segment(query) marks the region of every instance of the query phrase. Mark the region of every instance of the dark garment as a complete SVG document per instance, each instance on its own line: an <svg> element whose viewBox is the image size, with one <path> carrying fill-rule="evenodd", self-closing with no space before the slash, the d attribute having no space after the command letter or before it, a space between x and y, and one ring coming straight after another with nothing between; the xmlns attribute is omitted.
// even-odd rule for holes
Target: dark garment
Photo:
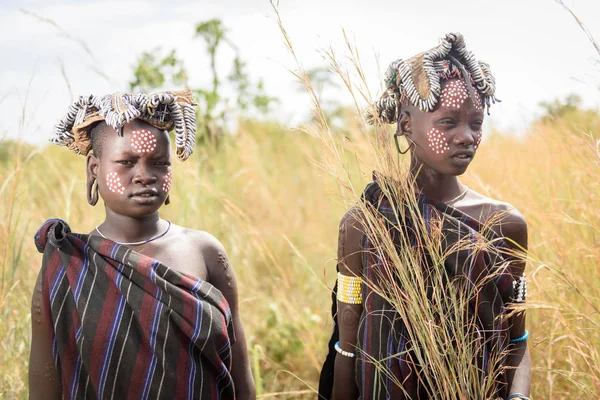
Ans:
<svg viewBox="0 0 600 400"><path fill-rule="evenodd" d="M398 311L376 292L372 287L385 287L381 280L393 279L382 265L386 256L376 249L368 233L364 232L362 243L362 266L364 283L362 287L363 310L359 326L357 342L356 381L360 394L360 399L429 399L428 393L436 390L419 378L419 363L415 362L405 324ZM460 250L451 252L445 259L444 268L449 279L457 278L478 288L479 294L469 305L467 312L476 319L481 351L474 363L480 371L480 379L484 379L489 371L497 368L499 364L488 361L494 359L503 366L509 340L505 306L513 297L512 276L506 269L506 261L501 252ZM419 211L428 229L441 226L442 250L448 250L458 242L483 240L483 233L480 224L465 214L442 203L436 203L423 196L418 196ZM384 179L377 179L364 190L362 201L374 210L384 223L396 246L400 249L399 235L406 235L412 244L416 243L412 222L408 216L399 227L393 204L386 198L380 186ZM330 345L330 352L322 369L319 391L321 398L331 399L335 354L333 345L337 340L336 301L333 297L334 332ZM502 374L488 397L505 396L506 385ZM504 248L504 241L486 229L485 239L493 241L499 249ZM372 360L386 360L378 366L384 366L387 372L383 374ZM421 268L428 268L426 254ZM494 279L483 280L495 271ZM395 382L401 382L401 387Z"/></svg>
<svg viewBox="0 0 600 400"><path fill-rule="evenodd" d="M42 276L43 312L48 314L53 324L53 355L65 399L235 399L235 393L231 374L231 346L235 340L229 306L221 292L208 283L178 272L127 247L97 236L71 233L68 225L62 220L48 220L34 236L38 250L43 253Z"/></svg>

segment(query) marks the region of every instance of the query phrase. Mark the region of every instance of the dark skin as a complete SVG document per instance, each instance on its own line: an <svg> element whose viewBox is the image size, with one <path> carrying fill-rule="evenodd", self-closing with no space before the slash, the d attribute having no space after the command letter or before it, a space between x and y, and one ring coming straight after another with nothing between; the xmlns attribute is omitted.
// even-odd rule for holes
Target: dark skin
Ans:
<svg viewBox="0 0 600 400"><path fill-rule="evenodd" d="M405 135L411 147L411 170L416 176L416 190L437 201L448 202L460 196L459 200L451 205L482 223L494 219L492 229L499 235L508 239L509 246L516 251L526 250L528 244L527 225L521 213L510 204L486 197L461 185L457 178L464 173L476 153L475 146L481 136L481 129L484 117L484 111L474 106L472 99L468 97L459 109L445 107L439 103L431 113L425 113L414 107L403 107L399 122L398 131ZM338 250L339 269L342 274L352 276L362 276L361 249L362 228L355 210L351 210L341 219ZM508 362L508 394L519 393L530 396L531 364L527 341L510 345L512 349ZM337 301L340 347L346 351L355 352L359 323L362 312L362 305L351 305ZM355 382L355 359L335 354L334 398L338 400L358 399L359 392ZM432 128L445 133L449 150L443 153L437 153L431 148L427 134ZM513 314L509 321L511 338L521 337L525 330L525 312ZM521 276L525 268L523 257L514 256L511 261L511 270L514 276Z"/></svg>
<svg viewBox="0 0 600 400"><path fill-rule="evenodd" d="M117 242L136 242L145 240L165 231L169 223L160 218L158 211L167 198L167 193L161 189L164 176L171 171L171 157L169 134L137 119L123 128L123 138L115 135L103 143L101 157L91 154L87 159L88 186L95 178L98 183L100 196L104 201L106 213L105 221L98 227L103 235ZM236 341L232 348L232 367L231 372L235 386L237 399L256 399L255 388L248 358L246 339L239 313L237 285L235 275L223 246L217 239L205 232L190 229L172 224L167 234L161 238L143 245L129 246L134 250L173 268L182 273L191 275L210 283L222 292L230 306L235 330ZM32 341L29 378L30 399L61 399L62 389L52 360L51 327L38 310L41 303L41 276L38 276L32 299ZM148 153L136 153L132 148L130 138L132 131L141 129L152 131L157 139L156 149ZM109 172L116 172L125 188L123 194L111 192L104 179ZM96 229L89 234L100 234Z"/></svg>

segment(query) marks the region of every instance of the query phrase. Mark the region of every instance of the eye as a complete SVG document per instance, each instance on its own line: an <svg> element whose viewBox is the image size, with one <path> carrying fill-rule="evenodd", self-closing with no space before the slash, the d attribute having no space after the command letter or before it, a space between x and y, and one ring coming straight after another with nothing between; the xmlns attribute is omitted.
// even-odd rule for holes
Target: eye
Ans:
<svg viewBox="0 0 600 400"><path fill-rule="evenodd" d="M171 164L170 162L162 161L158 161L154 163L156 164L155 165L163 167L167 167L172 165Z"/></svg>
<svg viewBox="0 0 600 400"><path fill-rule="evenodd" d="M450 127L456 125L455 121L453 119L449 118L445 118L438 121L438 124L448 127Z"/></svg>
<svg viewBox="0 0 600 400"><path fill-rule="evenodd" d="M482 129L483 121L479 120L478 120L471 122L471 127L473 130L477 130L477 131Z"/></svg>
<svg viewBox="0 0 600 400"><path fill-rule="evenodd" d="M127 166L133 166L135 162L132 160L117 160L116 162L119 164Z"/></svg>

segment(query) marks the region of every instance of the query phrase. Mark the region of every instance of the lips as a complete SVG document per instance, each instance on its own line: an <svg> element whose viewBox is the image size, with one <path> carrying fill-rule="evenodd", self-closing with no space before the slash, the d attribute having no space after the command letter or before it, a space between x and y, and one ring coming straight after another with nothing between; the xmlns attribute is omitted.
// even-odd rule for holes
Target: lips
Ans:
<svg viewBox="0 0 600 400"><path fill-rule="evenodd" d="M453 164L459 167L464 167L469 165L472 160L474 155L474 151L472 150L468 150L464 150L456 151L451 155L451 159Z"/></svg>
<svg viewBox="0 0 600 400"><path fill-rule="evenodd" d="M132 193L130 198L139 204L144 205L150 205L154 203L158 198L158 190L150 188L145 189L137 190Z"/></svg>
<svg viewBox="0 0 600 400"><path fill-rule="evenodd" d="M135 191L132 193L131 197L151 197L158 196L158 192L156 189L148 188L147 189L143 189Z"/></svg>

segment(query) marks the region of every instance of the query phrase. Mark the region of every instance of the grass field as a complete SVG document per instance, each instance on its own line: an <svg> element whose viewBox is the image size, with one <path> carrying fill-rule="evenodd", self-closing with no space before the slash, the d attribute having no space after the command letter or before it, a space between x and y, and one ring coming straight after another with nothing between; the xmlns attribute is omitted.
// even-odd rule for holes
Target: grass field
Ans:
<svg viewBox="0 0 600 400"><path fill-rule="evenodd" d="M330 288L334 279L338 221L354 198L318 165L328 162L321 142L310 135L263 123L243 122L236 136L225 140L218 148L199 148L187 163L176 163L171 206L163 207L163 216L179 224L211 232L224 243L238 275L242 317L248 337L251 358L259 395L265 398L316 398L310 389L315 387L332 325L330 321ZM509 135L489 134L463 181L471 188L514 204L525 216L529 225L531 260L527 267L531 278L528 320L534 369L533 392L535 399L596 399L600 397L600 177L600 143L591 134L600 132L600 120L596 114L574 113L562 119L538 124L520 139ZM5 399L27 397L27 371L30 337L30 293L42 258L33 245L33 234L46 219L57 216L69 222L74 231L88 231L103 220L103 206L90 207L85 200L84 157L75 156L61 148L38 148L6 141L0 143L0 395ZM369 181L371 165L360 155L368 145L362 134L350 132L348 140L336 137L344 161L358 188Z"/></svg>

